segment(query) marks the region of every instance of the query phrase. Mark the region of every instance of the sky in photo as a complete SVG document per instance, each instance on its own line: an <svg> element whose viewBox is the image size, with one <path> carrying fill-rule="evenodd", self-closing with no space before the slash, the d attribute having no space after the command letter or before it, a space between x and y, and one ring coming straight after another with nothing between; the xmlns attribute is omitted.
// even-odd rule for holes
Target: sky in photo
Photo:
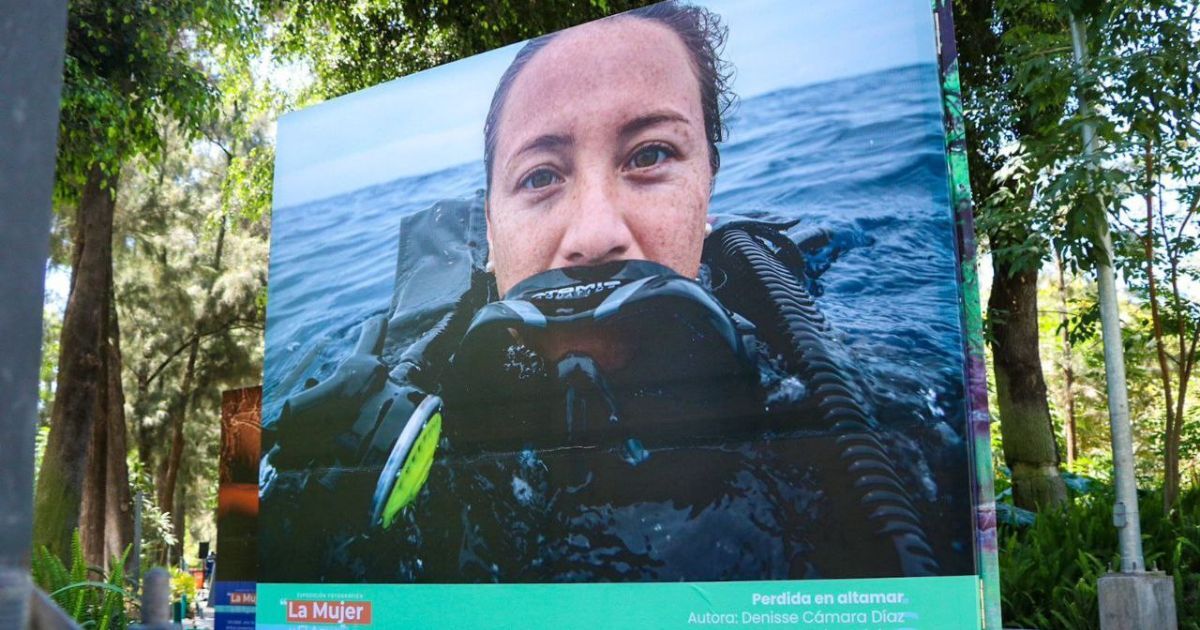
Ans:
<svg viewBox="0 0 1200 630"><path fill-rule="evenodd" d="M279 121L273 206L281 208L321 199L399 178L431 172L482 158L482 126L495 84L521 45L515 44L350 94L286 116ZM928 0L712 0L701 3L720 15L730 30L724 58L735 66L734 90L743 100L782 88L827 81L936 59L934 29Z"/></svg>

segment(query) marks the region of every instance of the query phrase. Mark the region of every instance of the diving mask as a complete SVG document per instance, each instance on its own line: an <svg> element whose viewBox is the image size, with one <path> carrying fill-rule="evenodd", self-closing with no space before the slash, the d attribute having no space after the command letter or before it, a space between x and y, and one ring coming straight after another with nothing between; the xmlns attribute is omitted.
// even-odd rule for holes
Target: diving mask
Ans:
<svg viewBox="0 0 1200 630"><path fill-rule="evenodd" d="M502 300L484 306L474 317L452 361L452 369L444 390L447 408L447 433L458 438L458 444L488 448L594 444L635 434L643 441L669 441L704 433L703 427L729 418L730 402L756 398L756 374L745 339L754 327L724 307L703 285L652 261L632 260L546 271L516 284Z"/></svg>

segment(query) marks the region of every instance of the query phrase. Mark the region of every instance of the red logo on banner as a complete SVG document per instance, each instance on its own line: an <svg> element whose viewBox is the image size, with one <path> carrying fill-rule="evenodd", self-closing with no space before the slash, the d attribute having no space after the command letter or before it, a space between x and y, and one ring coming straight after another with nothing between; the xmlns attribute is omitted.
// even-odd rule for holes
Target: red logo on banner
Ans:
<svg viewBox="0 0 1200 630"><path fill-rule="evenodd" d="M292 623L367 625L371 623L371 603L360 601L335 601L285 600L287 622Z"/></svg>
<svg viewBox="0 0 1200 630"><path fill-rule="evenodd" d="M256 592L231 592L229 596L231 606L232 605L256 605Z"/></svg>

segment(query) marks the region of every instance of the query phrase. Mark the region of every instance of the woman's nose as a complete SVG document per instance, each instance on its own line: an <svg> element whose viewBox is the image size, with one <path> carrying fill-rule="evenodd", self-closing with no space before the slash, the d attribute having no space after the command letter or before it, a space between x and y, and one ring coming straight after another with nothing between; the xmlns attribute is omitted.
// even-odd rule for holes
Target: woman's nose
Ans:
<svg viewBox="0 0 1200 630"><path fill-rule="evenodd" d="M626 221L625 209L611 184L600 181L581 182L571 200L574 207L569 210L570 223L567 227L560 248L561 262L569 266L586 266L638 256L635 236Z"/></svg>

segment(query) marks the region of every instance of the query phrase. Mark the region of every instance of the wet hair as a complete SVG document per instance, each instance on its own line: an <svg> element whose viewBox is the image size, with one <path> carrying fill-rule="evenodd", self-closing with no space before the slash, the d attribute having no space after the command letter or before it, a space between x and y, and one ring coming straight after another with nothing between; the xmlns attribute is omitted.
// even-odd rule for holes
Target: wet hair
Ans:
<svg viewBox="0 0 1200 630"><path fill-rule="evenodd" d="M716 174L721 164L717 144L724 140L727 132L724 119L735 99L729 85L733 73L730 65L721 58L728 32L718 16L704 8L683 4L674 0L659 3L604 19L641 19L659 23L667 27L679 37L688 51L700 89L701 104L712 172ZM500 118L513 82L533 57L563 31L542 35L530 41L521 49L501 77L493 96L484 127L484 157L488 189L491 187L493 165Z"/></svg>

